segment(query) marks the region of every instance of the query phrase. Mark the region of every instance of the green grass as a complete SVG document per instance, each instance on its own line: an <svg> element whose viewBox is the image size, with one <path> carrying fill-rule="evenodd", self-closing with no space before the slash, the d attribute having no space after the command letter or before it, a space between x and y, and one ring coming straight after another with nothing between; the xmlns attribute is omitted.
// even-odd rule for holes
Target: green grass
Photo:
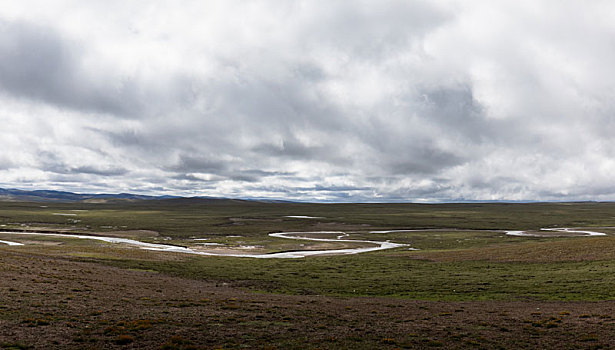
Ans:
<svg viewBox="0 0 615 350"><path fill-rule="evenodd" d="M228 282L254 290L291 294L310 294L344 296L378 296L430 300L518 300L529 299L552 300L615 300L615 261L562 262L552 263L497 263L481 261L433 262L380 254L363 254L361 255L313 258L290 260L282 259L192 258L180 261L94 260L124 268L147 269L184 277Z"/></svg>
<svg viewBox="0 0 615 350"><path fill-rule="evenodd" d="M330 204L264 203L223 200L197 203L188 201L153 201L102 203L51 203L47 204L7 202L0 203L0 223L4 228L45 227L55 229L71 228L78 232L132 230L152 230L180 245L192 242L190 237L204 237L216 242L232 245L263 245L265 251L295 250L302 242L267 237L268 233L281 231L342 230L350 233L353 239L389 240L409 244L421 251L413 252L404 248L352 256L316 257L296 260L201 257L169 254L122 248L104 243L51 237L35 239L61 242L62 246L0 247L17 251L64 256L69 259L93 261L125 268L155 271L191 278L228 282L251 290L295 294L317 294L343 296L378 296L433 300L504 300L527 299L552 300L610 300L615 298L615 261L610 254L593 254L603 248L595 238L541 238L504 236L500 229L534 230L552 226L615 226L615 203L462 204L423 205L419 204ZM446 231L400 232L377 234L368 231L407 228L450 228ZM317 220L284 218L288 215L304 215L325 217ZM563 256L578 248L583 254ZM7 240L18 240L17 236L3 236ZM62 216L53 213L73 213L78 215ZM525 259L514 259L524 253Z"/></svg>
<svg viewBox="0 0 615 350"><path fill-rule="evenodd" d="M202 203L175 201L138 201L140 202L92 203L48 203L43 206L39 203L0 202L0 224L19 227L21 224L55 226L59 228L77 228L102 231L143 229L159 231L164 235L179 239L196 235L223 236L237 234L256 237L272 231L305 229L314 222L368 225L374 229L421 228L492 229L537 229L548 226L615 226L615 203L573 203L497 204L312 204L292 203L268 203L233 201ZM285 218L286 215L304 215L325 217L317 220ZM70 213L76 216L60 216L53 213Z"/></svg>

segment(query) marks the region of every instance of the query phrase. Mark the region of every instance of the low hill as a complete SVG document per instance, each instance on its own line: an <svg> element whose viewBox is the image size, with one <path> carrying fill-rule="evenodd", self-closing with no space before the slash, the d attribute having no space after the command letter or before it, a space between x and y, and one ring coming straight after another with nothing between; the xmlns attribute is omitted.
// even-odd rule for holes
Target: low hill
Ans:
<svg viewBox="0 0 615 350"><path fill-rule="evenodd" d="M126 193L112 194L100 194L78 193L49 190L32 190L6 189L0 188L0 200L7 201L21 201L44 202L72 202L89 201L94 202L112 200L148 200L159 199L178 198L171 196L151 196Z"/></svg>

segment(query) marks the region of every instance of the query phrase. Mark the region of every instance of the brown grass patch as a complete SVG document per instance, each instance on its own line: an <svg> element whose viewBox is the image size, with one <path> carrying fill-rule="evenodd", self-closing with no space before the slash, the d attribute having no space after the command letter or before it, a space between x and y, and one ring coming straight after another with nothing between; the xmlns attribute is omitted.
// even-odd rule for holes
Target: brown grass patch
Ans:
<svg viewBox="0 0 615 350"><path fill-rule="evenodd" d="M0 348L67 349L119 349L124 347L133 349L250 348L335 348L358 349L431 348L462 349L471 346L482 349L521 348L606 348L615 342L612 317L615 313L615 302L555 302L533 301L435 302L371 297L345 298L310 295L277 295L254 293L217 281L185 279L141 271L126 270L54 256L48 256L4 249L0 257L0 277L4 283L0 288Z"/></svg>
<svg viewBox="0 0 615 350"><path fill-rule="evenodd" d="M518 244L509 244L478 248L445 251L421 252L412 255L413 258L444 262L461 261L477 261L482 260L506 262L549 262L582 261L611 260L615 259L615 237L597 237L577 238L545 242L526 242Z"/></svg>

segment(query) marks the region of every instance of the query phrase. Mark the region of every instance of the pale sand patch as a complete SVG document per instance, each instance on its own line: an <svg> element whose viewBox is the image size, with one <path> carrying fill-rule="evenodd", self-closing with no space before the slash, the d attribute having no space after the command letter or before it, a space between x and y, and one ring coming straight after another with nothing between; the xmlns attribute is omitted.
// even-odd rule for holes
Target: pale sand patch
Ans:
<svg viewBox="0 0 615 350"><path fill-rule="evenodd" d="M94 232L90 234L96 235L125 238L142 237L156 237L160 235L157 231L147 230L124 230L120 231L116 231Z"/></svg>
<svg viewBox="0 0 615 350"><path fill-rule="evenodd" d="M64 244L62 242L52 241L48 241L30 240L22 241L22 243L29 245L35 245L52 246L56 246Z"/></svg>
<svg viewBox="0 0 615 350"><path fill-rule="evenodd" d="M284 216L287 218L305 219L320 219L325 217L306 216L304 215L290 215L288 216Z"/></svg>

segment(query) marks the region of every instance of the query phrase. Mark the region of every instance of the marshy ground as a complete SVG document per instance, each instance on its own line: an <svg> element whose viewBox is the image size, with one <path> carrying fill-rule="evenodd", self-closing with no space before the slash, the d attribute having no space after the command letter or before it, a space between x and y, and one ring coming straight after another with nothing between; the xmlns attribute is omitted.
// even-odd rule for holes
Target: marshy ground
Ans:
<svg viewBox="0 0 615 350"><path fill-rule="evenodd" d="M538 230L542 227L615 227L615 205L607 203L488 205L327 205L258 203L248 202L184 203L156 202L89 204L61 204L1 203L0 214L3 229L42 230L117 235L141 240L182 245L200 239L227 245L260 245L264 251L292 250L305 243L269 237L269 232L343 230L356 239L387 240L412 245L417 251L402 248L349 256L310 257L301 259L257 259L191 256L184 254L147 251L117 244L67 238L39 237L18 238L0 234L0 240L25 242L25 246L0 246L0 348L68 349L99 348L205 349L228 348L465 348L610 348L615 341L615 236L612 229L603 229L604 237L513 237L504 235L499 229ZM404 228L448 228L440 231L369 233ZM285 216L307 216L319 218L294 218Z"/></svg>

